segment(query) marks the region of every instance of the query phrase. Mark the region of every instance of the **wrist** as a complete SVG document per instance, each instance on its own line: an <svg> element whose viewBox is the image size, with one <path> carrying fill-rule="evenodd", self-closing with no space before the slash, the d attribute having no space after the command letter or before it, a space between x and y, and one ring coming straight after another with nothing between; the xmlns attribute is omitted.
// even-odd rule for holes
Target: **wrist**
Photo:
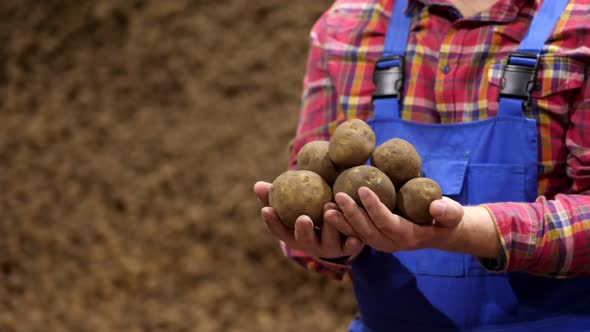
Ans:
<svg viewBox="0 0 590 332"><path fill-rule="evenodd" d="M458 225L450 231L446 240L441 243L440 249L447 251L465 253L480 257L497 258L501 245L494 221L488 210L482 206L468 206L464 208L464 213L463 217Z"/></svg>

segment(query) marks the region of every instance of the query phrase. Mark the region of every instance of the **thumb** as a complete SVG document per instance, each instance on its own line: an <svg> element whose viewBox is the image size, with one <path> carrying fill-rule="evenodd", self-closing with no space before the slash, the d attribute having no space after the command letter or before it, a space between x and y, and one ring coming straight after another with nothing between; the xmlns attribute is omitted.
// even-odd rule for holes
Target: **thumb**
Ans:
<svg viewBox="0 0 590 332"><path fill-rule="evenodd" d="M253 189L255 194L256 194L257 198L263 205L264 206L268 206L269 204L269 193L271 185L271 183L261 181L257 181L254 185Z"/></svg>
<svg viewBox="0 0 590 332"><path fill-rule="evenodd" d="M447 197L443 197L443 199L433 201L430 205L429 210L430 213L435 220L437 225L440 226L450 228L457 226L461 221L464 214L464 210L462 205L455 201Z"/></svg>

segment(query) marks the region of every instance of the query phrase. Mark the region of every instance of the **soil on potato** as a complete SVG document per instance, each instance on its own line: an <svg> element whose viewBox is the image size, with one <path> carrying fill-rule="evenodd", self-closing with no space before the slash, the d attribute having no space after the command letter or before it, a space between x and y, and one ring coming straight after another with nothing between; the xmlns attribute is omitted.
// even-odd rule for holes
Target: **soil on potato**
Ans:
<svg viewBox="0 0 590 332"><path fill-rule="evenodd" d="M258 214L259 208L251 189L255 180L273 181L287 166L286 147L295 130L310 27L318 16L331 5L329 0L278 1L215 0L118 1L112 0L58 1L3 1L0 5L0 262L0 331L298 331L345 331L356 310L349 283L339 283L302 269L283 257L276 242L264 228Z"/></svg>

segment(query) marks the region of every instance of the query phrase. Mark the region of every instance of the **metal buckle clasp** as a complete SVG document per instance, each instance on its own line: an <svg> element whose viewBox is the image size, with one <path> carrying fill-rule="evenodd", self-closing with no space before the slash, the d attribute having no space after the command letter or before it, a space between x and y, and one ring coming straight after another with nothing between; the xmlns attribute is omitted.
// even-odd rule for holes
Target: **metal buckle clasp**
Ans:
<svg viewBox="0 0 590 332"><path fill-rule="evenodd" d="M391 56L389 57L385 57L380 59L376 62L373 77L373 81L375 85L375 90L372 96L373 100L383 98L397 98L401 101L401 96L403 89L404 73L403 75L404 61L404 56Z"/></svg>

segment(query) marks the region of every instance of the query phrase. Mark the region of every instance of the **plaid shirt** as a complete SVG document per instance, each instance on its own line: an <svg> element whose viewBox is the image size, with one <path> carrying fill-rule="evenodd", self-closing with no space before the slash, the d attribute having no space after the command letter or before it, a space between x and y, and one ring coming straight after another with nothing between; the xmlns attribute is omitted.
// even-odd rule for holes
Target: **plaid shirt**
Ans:
<svg viewBox="0 0 590 332"><path fill-rule="evenodd" d="M534 274L556 277L566 277L590 274L590 141L590 82L587 78L590 60L590 0L571 0L547 42L538 73L538 84L533 93L539 139L539 158L538 199L533 203L499 203L486 205L494 217L504 250L505 261L500 270L509 271L525 270ZM462 18L448 0L415 1L417 9L412 22L405 64L406 78L402 119L425 123L453 123L479 120L495 116L497 112L501 70L509 53L515 50L524 36L539 4L539 0L500 0L488 10L466 19ZM311 43L304 84L301 113L296 136L291 144L290 168L296 168L296 154L305 143L314 140L328 140L338 124L349 118L367 119L372 117L371 95L374 89L372 78L374 63L380 56L394 0L338 0L316 23L311 32ZM282 246L286 254L302 265L337 279L345 275L350 266L327 263Z"/></svg>

